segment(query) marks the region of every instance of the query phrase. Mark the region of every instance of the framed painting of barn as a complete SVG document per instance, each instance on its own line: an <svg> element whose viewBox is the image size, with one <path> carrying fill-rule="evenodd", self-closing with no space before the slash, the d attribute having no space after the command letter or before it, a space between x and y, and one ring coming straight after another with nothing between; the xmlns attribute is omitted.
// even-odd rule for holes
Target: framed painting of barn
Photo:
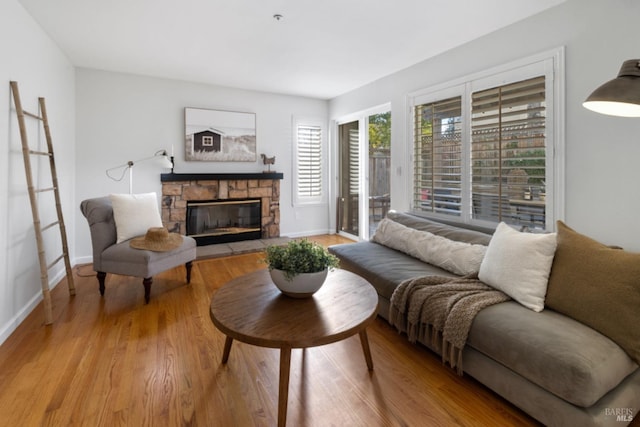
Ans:
<svg viewBox="0 0 640 427"><path fill-rule="evenodd" d="M256 148L256 118L255 113L238 112L195 108L186 107L185 112L185 161L242 162L253 162L257 161Z"/></svg>

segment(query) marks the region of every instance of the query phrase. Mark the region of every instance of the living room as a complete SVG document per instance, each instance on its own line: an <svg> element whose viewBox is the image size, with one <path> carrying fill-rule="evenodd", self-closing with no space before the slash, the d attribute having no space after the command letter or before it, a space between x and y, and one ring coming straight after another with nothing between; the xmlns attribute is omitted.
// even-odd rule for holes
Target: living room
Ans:
<svg viewBox="0 0 640 427"><path fill-rule="evenodd" d="M324 121L328 144L332 144L332 123L354 113L388 103L392 116L392 153L391 208L405 212L411 204L410 158L411 154L410 120L406 99L411 93L556 49L563 49L564 89L561 123L564 153L560 153L558 183L564 195L557 218L599 241L640 252L635 223L640 201L632 186L639 179L635 159L640 156L640 147L636 142L640 124L636 119L598 115L582 107L583 100L599 85L615 76L624 60L636 57L637 41L634 30L640 13L640 5L632 0L568 0L532 16L359 87L331 96L281 94L96 69L73 63L17 0L7 0L0 6L1 50L5 59L0 67L4 82L19 81L24 107L37 111L36 98L43 95L47 100L54 141L64 213L74 266L91 261L91 245L88 227L78 208L82 200L111 193L128 193L128 180L112 182L103 171L114 166L153 155L159 149L176 152L175 173L263 172L262 163L230 163L188 162L183 158L184 107L194 107L255 112L259 152L276 157L275 170L284 173L281 190L281 235L293 237L332 233L336 226L335 206L329 200L322 206L295 206L292 195L292 118L301 117ZM4 342L41 301L39 269L17 126L8 83L2 93L1 129L7 129L0 169L6 172L0 188L4 207L0 212L0 240L7 242L0 251L3 276L0 282L0 342ZM162 191L159 175L163 171L147 163L135 168L134 192ZM52 278L52 287L65 275L60 269Z"/></svg>

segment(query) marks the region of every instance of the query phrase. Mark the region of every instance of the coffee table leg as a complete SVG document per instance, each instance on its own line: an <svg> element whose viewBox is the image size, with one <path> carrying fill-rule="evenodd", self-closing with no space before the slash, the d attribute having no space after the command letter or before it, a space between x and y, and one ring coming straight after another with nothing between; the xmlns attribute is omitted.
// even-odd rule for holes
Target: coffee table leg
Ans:
<svg viewBox="0 0 640 427"><path fill-rule="evenodd" d="M288 396L290 370L291 348L283 347L280 352L280 374L279 383L278 406L278 427L285 427L286 423Z"/></svg>
<svg viewBox="0 0 640 427"><path fill-rule="evenodd" d="M359 332L361 343L363 349L364 355L369 371L373 371L373 363L368 340L368 336L366 332L366 329L364 329Z"/></svg>
<svg viewBox="0 0 640 427"><path fill-rule="evenodd" d="M233 340L234 339L228 336L227 336L225 340L225 343L223 353L222 362L223 364L227 363L229 356Z"/></svg>

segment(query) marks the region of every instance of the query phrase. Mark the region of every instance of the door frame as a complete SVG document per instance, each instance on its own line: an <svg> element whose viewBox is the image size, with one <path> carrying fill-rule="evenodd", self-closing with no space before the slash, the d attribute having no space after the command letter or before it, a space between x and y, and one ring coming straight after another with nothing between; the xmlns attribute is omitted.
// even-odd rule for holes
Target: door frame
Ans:
<svg viewBox="0 0 640 427"><path fill-rule="evenodd" d="M370 108L346 115L340 117L332 122L332 147L333 153L332 160L333 170L336 171L332 185L335 195L330 202L330 211L333 218L335 218L335 226L333 227L339 235L352 239L363 240L369 240L369 158L368 154L369 140L369 134L368 130L369 118L372 115L384 113L391 111L391 103L387 102ZM365 195L359 198L358 208L359 212L358 225L359 235L355 236L337 229L339 227L337 214L340 183L340 145L339 137L340 133L339 129L340 125L357 121L358 123L359 137L359 162L360 166L359 177L360 194Z"/></svg>

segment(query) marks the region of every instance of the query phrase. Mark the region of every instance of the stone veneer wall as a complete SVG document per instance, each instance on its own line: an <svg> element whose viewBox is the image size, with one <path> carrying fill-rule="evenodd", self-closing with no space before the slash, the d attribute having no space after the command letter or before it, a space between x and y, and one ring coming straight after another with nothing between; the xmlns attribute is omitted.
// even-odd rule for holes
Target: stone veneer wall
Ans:
<svg viewBox="0 0 640 427"><path fill-rule="evenodd" d="M164 226L171 231L186 235L186 209L188 201L246 199L261 199L262 207L262 238L272 238L280 236L280 211L279 207L280 191L280 181L276 179L241 179L197 180L162 182L162 219Z"/></svg>

